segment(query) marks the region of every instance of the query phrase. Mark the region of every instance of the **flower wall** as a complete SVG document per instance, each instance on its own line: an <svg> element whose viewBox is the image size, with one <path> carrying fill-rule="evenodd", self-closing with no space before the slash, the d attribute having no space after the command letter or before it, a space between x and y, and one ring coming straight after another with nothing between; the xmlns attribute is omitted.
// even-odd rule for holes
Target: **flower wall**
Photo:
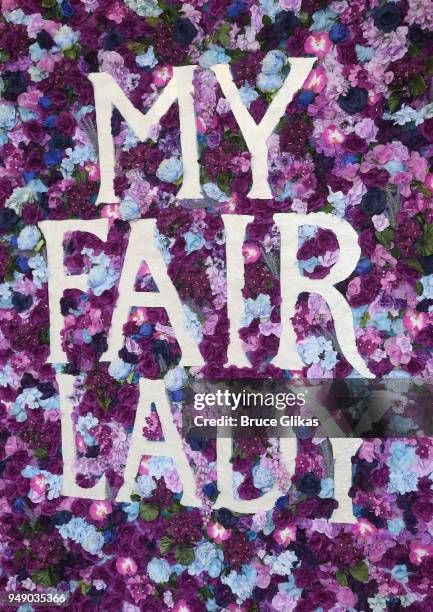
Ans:
<svg viewBox="0 0 433 612"><path fill-rule="evenodd" d="M175 420L180 421L184 389L195 377L290 377L270 364L278 349L280 332L279 235L271 217L277 212L307 213L320 211L346 219L357 231L362 255L354 274L338 287L352 308L358 350L375 376L429 379L433 371L433 3L429 0L402 0L388 3L309 0L193 0L189 3L151 0L3 0L0 24L0 542L0 589L69 592L69 610L212 612L220 610L262 611L431 610L433 606L433 448L430 438L365 441L353 464L352 495L357 524L344 526L327 522L335 506L330 443L301 432L295 474L288 474L279 460L277 440L240 440L234 445L234 496L246 500L260 496L276 482L282 493L274 509L248 516L211 508L217 496L215 440L185 439L185 451L194 469L203 509L181 506L181 485L171 458L144 457L130 504L113 502L122 480L138 398L138 378L165 378ZM195 64L194 93L203 202L177 200L183 174L177 104L173 105L146 142L141 142L114 109L111 130L116 146L115 190L121 203L95 205L99 186L98 146L91 72L103 71L111 74L134 105L145 113L170 79L173 66ZM125 343L116 361L102 363L130 226L137 218L157 218L155 238L183 304L188 327L207 364L202 370L178 368L180 350L165 311L157 308L134 308L124 327ZM290 71L290 57L316 56L315 66L267 143L271 200L248 199L251 182L250 153L210 66L228 63L244 104L258 123ZM69 362L66 366L48 364L49 312L45 242L37 224L44 220L103 218L111 220L107 243L80 231L66 236L64 265L71 274L88 272L88 291L67 290L60 304L64 325L61 340ZM293 323L306 378L356 377L337 345L332 317L325 300L317 294L300 294ZM221 214L254 214L245 241L245 312L240 333L252 367L223 369L229 333L226 303L225 237ZM92 486L103 473L108 479L106 502L61 497L63 470L56 371L75 376L73 417L77 451L74 469L81 486ZM312 279L325 277L340 255L334 233L306 225L301 228L297 255L301 272ZM147 438L159 440L162 432L155 410L144 425ZM145 262L136 278L137 291L155 288Z"/></svg>

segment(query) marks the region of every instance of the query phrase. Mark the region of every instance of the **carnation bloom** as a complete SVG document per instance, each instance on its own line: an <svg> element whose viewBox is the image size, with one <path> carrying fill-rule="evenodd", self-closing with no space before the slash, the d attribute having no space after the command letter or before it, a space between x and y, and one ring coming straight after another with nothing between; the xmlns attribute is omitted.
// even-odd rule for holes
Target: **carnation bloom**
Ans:
<svg viewBox="0 0 433 612"><path fill-rule="evenodd" d="M225 529L221 524L217 523L209 523L207 527L207 533L215 542L219 544L224 541L230 538L232 533L231 529Z"/></svg>
<svg viewBox="0 0 433 612"><path fill-rule="evenodd" d="M306 80L304 84L303 88L307 90L311 90L316 93L322 92L325 88L327 83L327 79L325 70L320 66L315 69L311 71Z"/></svg>
<svg viewBox="0 0 433 612"><path fill-rule="evenodd" d="M151 458L151 456L145 455L141 458L141 460L139 465L139 469L138 471L140 475L147 475L149 472L149 467L148 465Z"/></svg>
<svg viewBox="0 0 433 612"><path fill-rule="evenodd" d="M155 69L152 74L152 80L155 85L160 88L165 86L167 82L172 78L173 71L171 66L162 66Z"/></svg>
<svg viewBox="0 0 433 612"><path fill-rule="evenodd" d="M245 263L248 264L253 263L259 259L261 255L261 251L260 247L256 244L252 242L244 242L242 249L242 253L244 257Z"/></svg>
<svg viewBox="0 0 433 612"><path fill-rule="evenodd" d="M317 56L318 58L323 59L332 47L332 43L327 32L317 32L307 37L304 44L304 49L306 53L313 54Z"/></svg>
<svg viewBox="0 0 433 612"><path fill-rule="evenodd" d="M288 525L288 526L276 529L273 534L274 539L280 544L287 546L288 544L296 539L296 525Z"/></svg>
<svg viewBox="0 0 433 612"><path fill-rule="evenodd" d="M41 473L36 475L30 480L30 487L35 493L40 494L44 492L46 487L46 481L45 476Z"/></svg>
<svg viewBox="0 0 433 612"><path fill-rule="evenodd" d="M123 575L134 575L137 571L137 565L135 561L132 557L119 557L116 561L116 568L119 573Z"/></svg>
<svg viewBox="0 0 433 612"><path fill-rule="evenodd" d="M414 310L410 310L406 312L403 318L403 324L405 328L412 332L416 333L421 330L425 328L429 323L429 318L428 314L424 312L419 312Z"/></svg>
<svg viewBox="0 0 433 612"><path fill-rule="evenodd" d="M433 555L433 548L432 546L415 542L411 542L410 545L409 560L415 565L421 565L424 559Z"/></svg>
<svg viewBox="0 0 433 612"><path fill-rule="evenodd" d="M112 513L112 507L109 502L102 500L94 501L91 505L89 509L89 514L91 518L95 520L100 521L104 520L108 514Z"/></svg>
<svg viewBox="0 0 433 612"><path fill-rule="evenodd" d="M334 125L329 125L322 133L322 139L326 145L331 145L336 148L343 144L345 137L344 133L338 127Z"/></svg>
<svg viewBox="0 0 433 612"><path fill-rule="evenodd" d="M357 537L362 538L372 535L377 532L377 528L371 523L365 519L359 519L357 523L353 525L352 529L353 533L357 535Z"/></svg>

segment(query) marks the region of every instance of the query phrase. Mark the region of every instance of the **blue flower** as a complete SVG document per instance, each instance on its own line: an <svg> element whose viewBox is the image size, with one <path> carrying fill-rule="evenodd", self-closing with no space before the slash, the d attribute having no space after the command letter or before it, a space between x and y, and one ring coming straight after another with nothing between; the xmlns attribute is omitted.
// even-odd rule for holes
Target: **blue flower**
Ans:
<svg viewBox="0 0 433 612"><path fill-rule="evenodd" d="M199 60L200 67L207 69L214 65L219 64L228 64L230 61L230 56L226 54L224 49L218 45L212 44L206 52L202 54Z"/></svg>
<svg viewBox="0 0 433 612"><path fill-rule="evenodd" d="M182 162L176 157L171 157L171 158L163 160L160 164L156 173L159 180L166 182L173 183L177 181L182 175L183 170L182 166Z"/></svg>
<svg viewBox="0 0 433 612"><path fill-rule="evenodd" d="M391 492L398 493L402 495L417 490L419 477L418 475L411 471L405 470L390 470L388 489Z"/></svg>
<svg viewBox="0 0 433 612"><path fill-rule="evenodd" d="M433 274L431 274L426 276L422 277L420 281L423 287L423 292L421 297L424 299L433 299Z"/></svg>
<svg viewBox="0 0 433 612"><path fill-rule="evenodd" d="M230 4L227 9L227 16L231 19L236 19L241 12L245 9L245 3L241 0L236 0Z"/></svg>
<svg viewBox="0 0 433 612"><path fill-rule="evenodd" d="M334 482L333 478L325 478L321 479L321 488L319 493L319 497L324 498L329 498L333 497L334 493Z"/></svg>
<svg viewBox="0 0 433 612"><path fill-rule="evenodd" d="M122 359L118 358L110 363L108 371L110 375L117 380L125 380L128 376L132 368L132 365L125 362Z"/></svg>
<svg viewBox="0 0 433 612"><path fill-rule="evenodd" d="M183 309L185 316L185 326L190 336L199 344L203 338L203 333L202 326L196 313L192 310L184 303Z"/></svg>
<svg viewBox="0 0 433 612"><path fill-rule="evenodd" d="M260 294L256 299L251 298L245 299L245 311L241 321L242 326L247 326L255 319L266 319L270 317L273 307L271 304L270 295Z"/></svg>
<svg viewBox="0 0 433 612"><path fill-rule="evenodd" d="M360 275L364 274L368 272L372 269L372 263L370 259L366 258L361 258L357 265L355 269L355 273Z"/></svg>
<svg viewBox="0 0 433 612"><path fill-rule="evenodd" d="M153 557L149 562L147 566L147 573L150 579L154 582L158 584L168 582L171 572L171 567L169 563L164 559Z"/></svg>
<svg viewBox="0 0 433 612"><path fill-rule="evenodd" d="M62 50L67 49L71 47L76 43L77 43L79 38L79 34L66 25L63 25L57 32L54 36L54 40L57 46Z"/></svg>
<svg viewBox="0 0 433 612"><path fill-rule="evenodd" d="M283 83L283 79L282 75L278 74L271 74L269 75L261 72L257 78L257 86L262 92L266 93L275 91L279 89Z"/></svg>
<svg viewBox="0 0 433 612"><path fill-rule="evenodd" d="M273 50L268 52L262 62L262 66L261 70L263 74L270 75L276 75L280 73L286 62L286 58L285 54L278 50Z"/></svg>
<svg viewBox="0 0 433 612"><path fill-rule="evenodd" d="M139 475L136 481L136 488L139 495L143 497L149 497L156 487L156 483L154 479L151 475Z"/></svg>
<svg viewBox="0 0 433 612"><path fill-rule="evenodd" d="M202 489L204 493L207 497L212 498L216 496L218 492L217 485L213 482L205 484L202 488Z"/></svg>
<svg viewBox="0 0 433 612"><path fill-rule="evenodd" d="M331 9L327 8L323 10L315 12L312 17L313 23L309 29L313 31L327 31L331 28L338 14Z"/></svg>
<svg viewBox="0 0 433 612"><path fill-rule="evenodd" d="M279 2L275 0L260 0L260 7L263 13L267 15L274 23L276 15L281 11L281 6Z"/></svg>
<svg viewBox="0 0 433 612"><path fill-rule="evenodd" d="M149 474L157 479L161 478L166 472L172 470L174 466L173 460L169 457L159 456L153 456L150 460L148 464L149 470Z"/></svg>
<svg viewBox="0 0 433 612"><path fill-rule="evenodd" d="M29 18L21 9L16 9L10 12L4 12L3 15L7 22L12 23L18 25L22 25L27 23Z"/></svg>
<svg viewBox="0 0 433 612"><path fill-rule="evenodd" d="M369 61L373 58L375 54L375 50L371 47L367 47L356 44L355 47L355 51L359 61L362 63L368 62Z"/></svg>
<svg viewBox="0 0 433 612"><path fill-rule="evenodd" d="M403 171L404 169L404 164L400 161L395 160L391 160L382 166L393 176L398 173Z"/></svg>
<svg viewBox="0 0 433 612"><path fill-rule="evenodd" d="M62 160L62 151L55 149L52 150L47 152L43 154L44 162L45 162L47 166L51 166L59 164Z"/></svg>
<svg viewBox="0 0 433 612"><path fill-rule="evenodd" d="M408 574L407 566L404 564L396 564L391 571L391 575L398 581L404 584L408 582L409 579Z"/></svg>
<svg viewBox="0 0 433 612"><path fill-rule="evenodd" d="M139 514L140 506L139 502L130 502L132 503L127 503L123 504L122 509L128 516L127 521L128 522L134 521L138 516Z"/></svg>
<svg viewBox="0 0 433 612"><path fill-rule="evenodd" d="M29 225L23 228L17 238L17 243L18 249L23 250L30 250L34 248L40 240L41 236L39 229L35 226Z"/></svg>
<svg viewBox="0 0 433 612"><path fill-rule="evenodd" d="M409 469L412 465L416 458L416 454L413 446L409 446L402 442L398 441L392 444L390 457L388 460L388 464L392 469L397 470L405 470Z"/></svg>
<svg viewBox="0 0 433 612"><path fill-rule="evenodd" d="M301 356L306 364L319 363L321 354L325 351L332 351L332 345L330 341L325 340L325 338L321 336L309 336L298 345L298 349Z"/></svg>
<svg viewBox="0 0 433 612"><path fill-rule="evenodd" d="M157 0L125 0L125 4L132 10L142 17L157 17L163 12L160 8Z"/></svg>
<svg viewBox="0 0 433 612"><path fill-rule="evenodd" d="M321 361L321 365L325 370L330 371L334 368L337 362L337 352L332 349L330 350L325 351L324 355Z"/></svg>
<svg viewBox="0 0 433 612"><path fill-rule="evenodd" d="M102 548L104 544L104 538L103 534L97 531L93 526L89 525L89 527L83 535L80 541L80 543L84 550L94 555L98 554Z"/></svg>
<svg viewBox="0 0 433 612"><path fill-rule="evenodd" d="M223 568L223 552L214 543L203 540L198 543L198 544L195 550L195 559L188 569L188 573L191 575L197 575L203 572L207 572L211 578L217 578L220 574Z"/></svg>
<svg viewBox="0 0 433 612"><path fill-rule="evenodd" d="M165 384L169 391L177 391L181 389L185 386L187 379L187 375L183 367L175 367L168 371L164 378Z"/></svg>
<svg viewBox="0 0 433 612"><path fill-rule="evenodd" d="M183 235L186 242L185 252L189 254L197 250L201 249L205 242L204 238L202 235L189 231Z"/></svg>
<svg viewBox="0 0 433 612"><path fill-rule="evenodd" d="M331 28L329 32L329 37L331 41L338 44L339 43L347 41L349 37L349 29L346 25L342 24L334 24Z"/></svg>
<svg viewBox="0 0 433 612"><path fill-rule="evenodd" d="M299 93L296 98L296 103L300 108L304 108L306 107L313 102L314 98L314 92L309 90L304 90Z"/></svg>
<svg viewBox="0 0 433 612"><path fill-rule="evenodd" d="M254 486L258 489L265 490L270 490L274 483L274 475L259 462L252 470Z"/></svg>
<svg viewBox="0 0 433 612"><path fill-rule="evenodd" d="M394 535L399 535L404 528L405 528L405 524L403 520L400 518L394 518L396 519L391 519L387 521L388 530Z"/></svg>
<svg viewBox="0 0 433 612"><path fill-rule="evenodd" d="M223 575L221 578L221 582L228 585L239 601L243 602L251 597L255 585L257 574L256 570L250 565L243 565L240 572L236 572L235 570L231 570L227 576Z"/></svg>
<svg viewBox="0 0 433 612"><path fill-rule="evenodd" d="M89 524L86 520L80 517L73 517L70 521L57 527L60 534L63 538L67 538L82 545L83 549L92 554L98 554L104 545L104 538L102 533L98 532L94 526Z"/></svg>
<svg viewBox="0 0 433 612"><path fill-rule="evenodd" d="M227 201L228 197L218 186L217 184L211 182L203 184L203 190L208 197L219 202Z"/></svg>
<svg viewBox="0 0 433 612"><path fill-rule="evenodd" d="M137 202L129 198L125 198L120 205L120 215L123 220L128 221L134 219L140 218L140 208Z"/></svg>
<svg viewBox="0 0 433 612"><path fill-rule="evenodd" d="M6 103L0 103L0 146L4 145L8 140L7 132L15 127L18 121L15 109L13 105Z"/></svg>
<svg viewBox="0 0 433 612"><path fill-rule="evenodd" d="M145 53L141 54L136 57L136 62L139 67L144 68L154 68L158 64L158 60L156 59L153 46L150 46Z"/></svg>
<svg viewBox="0 0 433 612"><path fill-rule="evenodd" d="M259 98L258 92L251 86L246 82L239 90L239 94L244 105L249 109L250 104Z"/></svg>

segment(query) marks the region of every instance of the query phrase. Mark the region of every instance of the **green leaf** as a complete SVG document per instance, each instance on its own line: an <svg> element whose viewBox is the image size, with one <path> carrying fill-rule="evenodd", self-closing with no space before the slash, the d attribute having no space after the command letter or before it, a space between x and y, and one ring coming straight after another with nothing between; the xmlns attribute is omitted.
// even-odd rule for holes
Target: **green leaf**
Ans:
<svg viewBox="0 0 433 612"><path fill-rule="evenodd" d="M389 249L394 236L394 233L392 229L388 227L388 228L381 232L377 231L375 233L376 238L380 244L382 244L385 248Z"/></svg>
<svg viewBox="0 0 433 612"><path fill-rule="evenodd" d="M410 266L414 268L418 271L423 275L424 275L424 271L420 262L416 259L411 259L406 262L409 266Z"/></svg>
<svg viewBox="0 0 433 612"><path fill-rule="evenodd" d="M112 401L110 397L104 397L104 396L98 398L98 401L101 407L104 411L108 410L109 407Z"/></svg>
<svg viewBox="0 0 433 612"><path fill-rule="evenodd" d="M370 319L370 315L367 309L363 314L360 320L360 326L361 328L365 328L367 324L367 323Z"/></svg>
<svg viewBox="0 0 433 612"><path fill-rule="evenodd" d="M159 513L159 507L155 504L146 504L142 503L140 506L140 518L145 521L152 521L156 519L158 517Z"/></svg>
<svg viewBox="0 0 433 612"><path fill-rule="evenodd" d="M409 81L409 89L412 95L416 97L420 96L420 95L424 94L427 89L426 82L421 74L417 73L417 74L412 75Z"/></svg>
<svg viewBox="0 0 433 612"><path fill-rule="evenodd" d="M408 49L408 53L409 57L416 57L420 52L420 46L418 45L410 45Z"/></svg>
<svg viewBox="0 0 433 612"><path fill-rule="evenodd" d="M213 597L213 593L209 587L210 586L205 585L205 586L199 588L198 590L199 596L200 594L201 599L205 600L209 599Z"/></svg>
<svg viewBox="0 0 433 612"><path fill-rule="evenodd" d="M426 60L426 74L428 75L432 75L433 73L433 56L429 56Z"/></svg>
<svg viewBox="0 0 433 612"><path fill-rule="evenodd" d="M400 259L401 257L401 251L398 247L394 246L391 250L390 252L392 256L396 259Z"/></svg>
<svg viewBox="0 0 433 612"><path fill-rule="evenodd" d="M156 17L146 17L145 21L150 27L155 28L159 25L161 21L160 18Z"/></svg>
<svg viewBox="0 0 433 612"><path fill-rule="evenodd" d="M336 579L339 584L345 588L348 584L348 577L347 572L346 570L339 569L336 573Z"/></svg>
<svg viewBox="0 0 433 612"><path fill-rule="evenodd" d="M38 448L33 451L33 455L39 460L43 460L48 458L48 452L46 448L42 447Z"/></svg>
<svg viewBox="0 0 433 612"><path fill-rule="evenodd" d="M92 588L92 584L88 584L83 581L79 581L79 587L83 595L87 595L90 590Z"/></svg>
<svg viewBox="0 0 433 612"><path fill-rule="evenodd" d="M361 582L367 582L368 580L368 569L367 565L363 562L359 562L357 565L350 569L350 572L353 577L357 580Z"/></svg>
<svg viewBox="0 0 433 612"><path fill-rule="evenodd" d="M45 243L45 240L42 238L37 244L34 250L37 252L39 252L41 250Z"/></svg>
<svg viewBox="0 0 433 612"><path fill-rule="evenodd" d="M218 32L218 39L220 43L224 46L229 46L231 41L230 40L230 36L229 36L231 29L231 24L223 24L225 25L221 26Z"/></svg>
<svg viewBox="0 0 433 612"><path fill-rule="evenodd" d="M304 11L303 10L300 14L300 20L303 25L307 25L308 21L309 23L310 16L308 12Z"/></svg>
<svg viewBox="0 0 433 612"><path fill-rule="evenodd" d="M420 255L427 256L433 255L433 223L424 225L424 232L422 238L421 236L420 245L418 251Z"/></svg>
<svg viewBox="0 0 433 612"><path fill-rule="evenodd" d="M31 572L31 577L33 582L41 585L46 587L50 587L54 586L59 582L59 578L51 567L48 568Z"/></svg>
<svg viewBox="0 0 433 612"><path fill-rule="evenodd" d="M388 107L390 112L393 113L399 109L401 105L402 97L402 96L401 92L393 92L388 99Z"/></svg>
<svg viewBox="0 0 433 612"><path fill-rule="evenodd" d="M415 285L415 290L417 294L417 295L421 296L423 294L424 290L424 288L421 282L417 281Z"/></svg>
<svg viewBox="0 0 433 612"><path fill-rule="evenodd" d="M182 546L177 546L175 550L175 557L177 561L181 564L186 566L191 564L193 562L195 554L193 548L186 547Z"/></svg>
<svg viewBox="0 0 433 612"><path fill-rule="evenodd" d="M171 546L174 541L174 539L168 536L164 536L160 539L159 544L159 546L161 554L165 555L168 553Z"/></svg>
<svg viewBox="0 0 433 612"><path fill-rule="evenodd" d="M72 60L76 60L79 58L81 49L79 45L74 45L69 48L64 50L63 53L68 59Z"/></svg>

